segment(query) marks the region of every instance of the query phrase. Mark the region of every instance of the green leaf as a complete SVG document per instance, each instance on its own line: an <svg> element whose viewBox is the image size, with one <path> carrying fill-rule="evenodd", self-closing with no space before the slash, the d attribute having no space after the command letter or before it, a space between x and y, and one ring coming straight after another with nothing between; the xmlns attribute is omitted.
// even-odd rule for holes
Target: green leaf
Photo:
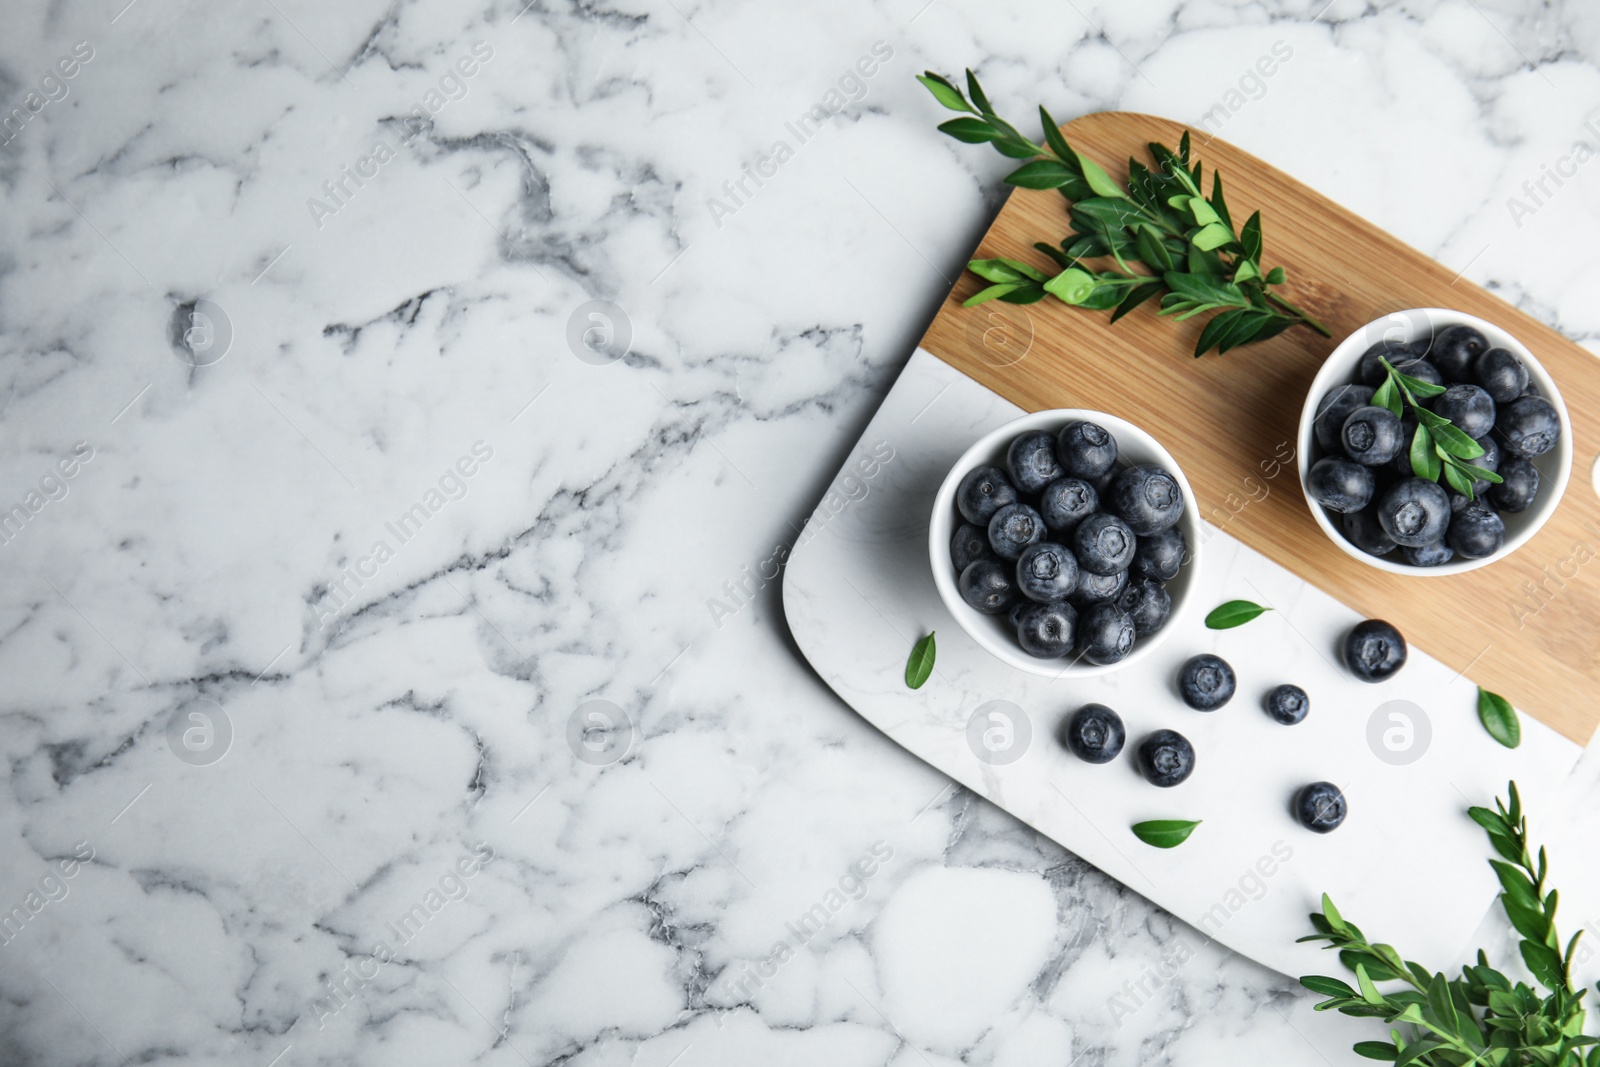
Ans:
<svg viewBox="0 0 1600 1067"><path fill-rule="evenodd" d="M1127 192L1119 185L1101 168L1096 163L1080 154L1075 154L1083 170L1083 176L1089 186L1100 197L1127 199Z"/></svg>
<svg viewBox="0 0 1600 1067"><path fill-rule="evenodd" d="M985 143L1001 139L1004 135L992 127L988 122L980 118L964 117L946 121L937 127L942 132L962 142L972 144Z"/></svg>
<svg viewBox="0 0 1600 1067"><path fill-rule="evenodd" d="M1529 878L1517 867L1503 861L1491 860L1490 865L1494 869L1505 892L1520 905L1532 909L1538 909L1540 905L1535 886Z"/></svg>
<svg viewBox="0 0 1600 1067"><path fill-rule="evenodd" d="M1371 980L1364 965L1358 963L1354 968L1361 996L1367 1003L1375 1005L1383 1004L1383 997Z"/></svg>
<svg viewBox="0 0 1600 1067"><path fill-rule="evenodd" d="M1484 454L1484 449L1473 439L1447 421L1436 415L1431 419L1423 420L1419 413L1419 424L1426 422L1438 446L1449 454L1464 459L1478 458Z"/></svg>
<svg viewBox="0 0 1600 1067"><path fill-rule="evenodd" d="M1398 388L1392 378L1386 378L1384 382L1379 386L1371 400L1371 405L1386 408L1398 417L1402 414L1401 400L1399 394Z"/></svg>
<svg viewBox="0 0 1600 1067"><path fill-rule="evenodd" d="M1037 147L1024 139L1008 136L1003 136L995 140L994 147L1002 154L1010 158L1023 159L1030 159L1036 157L1040 154Z"/></svg>
<svg viewBox="0 0 1600 1067"><path fill-rule="evenodd" d="M1054 189L1065 185L1073 180L1074 176L1064 165L1054 159L1035 159L1016 169L1004 179L1006 183L1029 189Z"/></svg>
<svg viewBox="0 0 1600 1067"><path fill-rule="evenodd" d="M1446 462L1443 466L1443 473L1446 480L1457 492L1471 500L1475 499L1472 480L1467 476L1454 464Z"/></svg>
<svg viewBox="0 0 1600 1067"><path fill-rule="evenodd" d="M993 114L993 110L975 75L971 69L965 70L968 95L981 112L988 114Z"/></svg>
<svg viewBox="0 0 1600 1067"><path fill-rule="evenodd" d="M1021 281L1026 276L1014 266L1015 262L1002 257L988 259L973 259L967 265L968 269L987 281L1000 283Z"/></svg>
<svg viewBox="0 0 1600 1067"><path fill-rule="evenodd" d="M1233 232L1219 222L1213 222L1205 226L1191 238L1191 243L1197 248L1203 251L1210 251L1221 247L1233 241L1234 237Z"/></svg>
<svg viewBox="0 0 1600 1067"><path fill-rule="evenodd" d="M1213 171L1213 187L1210 199L1212 206L1221 222L1231 230L1233 225L1227 207L1224 196L1220 172Z"/></svg>
<svg viewBox="0 0 1600 1067"><path fill-rule="evenodd" d="M1187 209L1196 225L1203 227L1220 222L1220 217L1208 201L1201 197L1195 196L1189 198L1186 205Z"/></svg>
<svg viewBox="0 0 1600 1067"><path fill-rule="evenodd" d="M1127 287L1124 283L1125 280L1114 275L1101 274L1098 278L1095 288L1078 306L1090 310L1109 310L1118 306L1124 297Z"/></svg>
<svg viewBox="0 0 1600 1067"><path fill-rule="evenodd" d="M1229 335L1240 318L1247 313L1242 309L1232 309L1216 315L1208 322L1197 340L1193 356L1197 358L1213 348L1217 348L1222 340Z"/></svg>
<svg viewBox="0 0 1600 1067"><path fill-rule="evenodd" d="M1004 283L990 286L980 291L962 303L962 307L973 307L992 300L1006 296L1020 287L1020 283Z"/></svg>
<svg viewBox="0 0 1600 1067"><path fill-rule="evenodd" d="M1189 273L1175 271L1164 273L1163 279L1174 294L1196 303L1210 303L1222 306L1247 307L1249 303L1242 290L1230 282L1206 273Z"/></svg>
<svg viewBox="0 0 1600 1067"><path fill-rule="evenodd" d="M1505 698L1479 687L1478 715L1485 728L1494 739L1507 748L1517 748L1520 743L1520 721L1514 708Z"/></svg>
<svg viewBox="0 0 1600 1067"><path fill-rule="evenodd" d="M1356 991L1346 983L1334 978L1322 976L1302 976L1299 980L1302 986L1314 992L1331 997L1354 997L1358 995Z"/></svg>
<svg viewBox="0 0 1600 1067"><path fill-rule="evenodd" d="M1283 267L1275 267L1268 271L1265 277L1266 282L1270 285L1282 285L1286 279L1286 273Z"/></svg>
<svg viewBox="0 0 1600 1067"><path fill-rule="evenodd" d="M1062 272L1044 283L1045 290L1070 305L1081 305L1094 291L1097 280L1095 276L1081 269L1072 268Z"/></svg>
<svg viewBox="0 0 1600 1067"><path fill-rule="evenodd" d="M1525 940L1520 943L1521 954L1529 970L1544 987L1553 991L1564 989L1566 984L1562 974L1562 962L1559 955L1552 949L1545 945L1532 940Z"/></svg>
<svg viewBox="0 0 1600 1067"><path fill-rule="evenodd" d="M1251 260L1259 262L1263 249L1262 227L1260 212L1254 212L1244 225L1240 234L1240 243L1245 257Z"/></svg>
<svg viewBox="0 0 1600 1067"><path fill-rule="evenodd" d="M976 113L975 109L969 104L959 90L943 77L930 70L917 76L917 80L925 86L940 104L950 110Z"/></svg>
<svg viewBox="0 0 1600 1067"><path fill-rule="evenodd" d="M1154 847L1165 849L1173 848L1187 840L1195 828L1200 824L1200 820L1149 820L1134 824L1131 828L1133 834L1143 842Z"/></svg>
<svg viewBox="0 0 1600 1067"><path fill-rule="evenodd" d="M1130 289L1117 306L1110 320L1113 323L1147 300L1161 292L1164 288L1164 283L1156 281L1136 286Z"/></svg>
<svg viewBox="0 0 1600 1067"><path fill-rule="evenodd" d="M1047 147L1066 165L1070 168L1077 165L1077 173L1081 176L1081 166L1077 164L1077 155L1071 148L1060 131L1059 126L1045 108L1040 106L1040 116Z"/></svg>
<svg viewBox="0 0 1600 1067"><path fill-rule="evenodd" d="M1204 620L1208 628L1217 630L1237 627L1254 619L1270 609L1246 600L1231 600L1220 605L1209 613ZM1328 917L1333 920L1338 912Z"/></svg>
<svg viewBox="0 0 1600 1067"><path fill-rule="evenodd" d="M1416 430L1411 444L1409 456L1413 472L1416 476L1436 483L1440 476L1441 461L1434 451L1434 443L1430 432L1427 427L1419 423Z"/></svg>
<svg viewBox="0 0 1600 1067"><path fill-rule="evenodd" d="M931 632L915 644L906 665L905 674L906 685L913 690L918 689L927 681L933 670L936 654L935 633Z"/></svg>
<svg viewBox="0 0 1600 1067"><path fill-rule="evenodd" d="M1041 300L1047 295L1041 283L1033 282L1023 282L1010 292L1001 295L1000 299L1005 302L1013 304L1026 304L1035 303Z"/></svg>
<svg viewBox="0 0 1600 1067"><path fill-rule="evenodd" d="M1048 256L1057 263L1060 268L1065 269L1077 266L1076 262L1061 249L1043 242L1036 242L1033 247Z"/></svg>
<svg viewBox="0 0 1600 1067"><path fill-rule="evenodd" d="M1233 280L1238 283L1256 279L1260 277L1260 273L1254 262L1247 259L1241 259L1235 272Z"/></svg>
<svg viewBox="0 0 1600 1067"><path fill-rule="evenodd" d="M1399 1054L1398 1048L1393 1044L1388 1042L1367 1040L1354 1043L1353 1051L1366 1058L1384 1061L1394 1061Z"/></svg>
<svg viewBox="0 0 1600 1067"><path fill-rule="evenodd" d="M1097 196L1075 202L1071 205L1070 214L1075 225L1081 232L1098 234L1101 228L1108 225L1120 229L1136 225L1142 221L1143 216L1137 205L1130 201L1104 196Z"/></svg>
<svg viewBox="0 0 1600 1067"><path fill-rule="evenodd" d="M1154 228L1148 225L1141 225L1136 232L1136 246L1140 260L1158 273L1163 274L1173 269L1174 263L1171 253L1162 242L1160 235Z"/></svg>

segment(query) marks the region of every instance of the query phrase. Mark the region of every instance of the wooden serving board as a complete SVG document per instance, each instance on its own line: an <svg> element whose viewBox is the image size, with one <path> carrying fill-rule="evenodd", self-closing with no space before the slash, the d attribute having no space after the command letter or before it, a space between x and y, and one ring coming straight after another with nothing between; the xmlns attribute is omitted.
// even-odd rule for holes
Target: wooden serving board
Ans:
<svg viewBox="0 0 1600 1067"><path fill-rule="evenodd" d="M1235 220L1262 211L1266 267L1283 265L1289 276L1283 294L1333 329L1332 340L1300 327L1260 344L1197 360L1191 355L1206 315L1181 324L1158 316L1152 300L1111 326L1108 313L1070 308L1053 299L1024 307L995 301L966 310L960 304L987 283L966 272L956 284L920 344L928 351L1027 411L1090 406L1154 428L1191 481L1203 517L1357 611L1393 622L1416 645L1579 744L1587 744L1600 718L1600 566L1581 566L1600 553L1600 502L1590 480L1600 433L1600 361L1575 343L1264 162L1175 121L1136 113L1110 112L1086 115L1061 127L1073 147L1123 180L1129 155L1147 161L1146 143L1175 145L1187 129L1207 170L1221 170ZM1302 494L1293 458L1302 403L1321 364L1342 337L1389 312L1418 307L1453 308L1497 323L1528 346L1558 384L1575 429L1573 477L1553 517L1521 550L1490 566L1448 577L1400 577L1365 566L1332 544L1314 521ZM1004 256L1052 269L1033 242L1054 243L1071 231L1062 199L1055 191L1016 190L985 235L974 257Z"/></svg>

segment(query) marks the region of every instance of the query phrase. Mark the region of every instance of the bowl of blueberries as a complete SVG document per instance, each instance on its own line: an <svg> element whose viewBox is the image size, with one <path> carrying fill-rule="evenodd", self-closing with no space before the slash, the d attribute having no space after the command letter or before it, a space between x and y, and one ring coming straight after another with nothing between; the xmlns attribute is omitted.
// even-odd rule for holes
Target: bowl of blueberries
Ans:
<svg viewBox="0 0 1600 1067"><path fill-rule="evenodd" d="M1312 383L1300 420L1298 459L1302 485L1315 520L1341 550L1369 565L1396 574L1447 575L1472 570L1506 557L1531 538L1555 510L1570 478L1573 452L1570 418L1553 380L1524 345L1499 327L1473 316L1442 309L1413 309L1393 313L1363 327L1335 348Z"/></svg>
<svg viewBox="0 0 1600 1067"><path fill-rule="evenodd" d="M939 487L930 524L930 557L938 593L961 627L986 650L1015 668L1039 675L1095 675L1147 656L1190 600L1200 529L1192 489L1169 453L1148 433L1116 416L1088 410L1058 409L1026 415L985 435L963 454Z"/></svg>

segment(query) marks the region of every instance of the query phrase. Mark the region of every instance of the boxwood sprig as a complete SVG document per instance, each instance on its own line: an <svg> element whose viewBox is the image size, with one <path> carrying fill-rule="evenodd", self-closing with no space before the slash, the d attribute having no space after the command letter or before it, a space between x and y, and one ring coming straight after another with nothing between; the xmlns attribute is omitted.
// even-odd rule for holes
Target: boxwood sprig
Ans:
<svg viewBox="0 0 1600 1067"><path fill-rule="evenodd" d="M1490 861L1503 889L1498 900L1520 937L1520 953L1531 975L1546 993L1491 968L1484 952L1455 979L1402 958L1392 945L1370 942L1360 928L1343 917L1326 894L1320 912L1309 915L1316 933L1299 939L1304 942L1326 941L1356 978L1356 987L1330 976L1301 977L1303 987L1327 997L1315 1010L1335 1010L1351 1016L1380 1018L1391 1025L1390 1041L1359 1041L1353 1049L1364 1057L1420 1067L1543 1065L1550 1067L1600 1067L1600 1039L1583 1034L1585 990L1572 989L1571 970L1581 931L1563 946L1554 923L1559 894L1547 888L1548 860L1542 848L1533 856L1516 783L1509 787L1509 805L1497 799L1495 809L1472 807L1467 814L1484 829L1500 859ZM1377 982L1401 981L1405 988L1383 993Z"/></svg>
<svg viewBox="0 0 1600 1067"><path fill-rule="evenodd" d="M1476 479L1498 484L1504 480L1496 473L1465 461L1485 455L1483 447L1445 418L1422 406L1418 398L1427 399L1444 393L1446 388L1401 373L1385 357L1379 357L1387 377L1375 392L1371 402L1375 406L1385 407L1397 416L1403 415L1402 403L1409 406L1417 417L1418 424L1409 447L1410 462L1415 476L1437 483L1442 475L1453 488L1469 500L1475 499L1473 484Z"/></svg>
<svg viewBox="0 0 1600 1067"><path fill-rule="evenodd" d="M1113 310L1112 322L1159 294L1161 314L1179 321L1215 311L1198 338L1194 356L1261 341L1299 324L1331 337L1330 329L1274 290L1287 280L1282 266L1263 268L1262 222L1258 210L1236 231L1225 198L1220 174L1213 171L1210 196L1203 192L1203 165L1191 157L1190 137L1186 131L1176 151L1155 142L1148 145L1153 167L1130 158L1126 188L1071 147L1044 106L1039 109L1045 144L1035 143L995 113L975 75L966 71L966 93L931 70L917 78L945 108L963 113L938 128L963 143L989 144L1008 158L1027 160L1004 180L1027 189L1057 189L1067 201L1072 233L1056 245L1040 242L1033 246L1054 261L1051 274L1007 257L972 260L967 267L990 284L963 303L969 307L995 299L1026 305L1050 295L1068 304L1092 310ZM1109 258L1098 270L1083 261Z"/></svg>

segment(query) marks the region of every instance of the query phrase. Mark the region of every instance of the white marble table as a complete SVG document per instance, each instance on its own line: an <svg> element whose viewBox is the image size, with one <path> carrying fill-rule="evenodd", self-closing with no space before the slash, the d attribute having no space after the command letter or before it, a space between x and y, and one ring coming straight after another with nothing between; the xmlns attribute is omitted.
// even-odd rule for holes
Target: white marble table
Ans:
<svg viewBox="0 0 1600 1067"><path fill-rule="evenodd" d="M941 116L911 75L975 64L1005 113L1131 108L1201 121L1582 340L1600 338L1600 165L1570 166L1600 88L1600 16L1583 6L1481 1L1375 9L1359 3L758 4L179 4L13 4L0 43L0 221L2 572L0 688L0 1062L22 1064L928 1064L1344 1063L1363 1025L1315 1015L1289 982L1212 945L1171 967L1188 930L1138 896L908 757L840 704L797 657L777 602L781 562L997 205L1005 162L931 133ZM1600 921L1600 767L1591 755L1537 827L1552 844L1568 928ZM1293 55L1257 83L1246 72L1280 40ZM1109 1008L1143 987L1131 1015Z"/></svg>

